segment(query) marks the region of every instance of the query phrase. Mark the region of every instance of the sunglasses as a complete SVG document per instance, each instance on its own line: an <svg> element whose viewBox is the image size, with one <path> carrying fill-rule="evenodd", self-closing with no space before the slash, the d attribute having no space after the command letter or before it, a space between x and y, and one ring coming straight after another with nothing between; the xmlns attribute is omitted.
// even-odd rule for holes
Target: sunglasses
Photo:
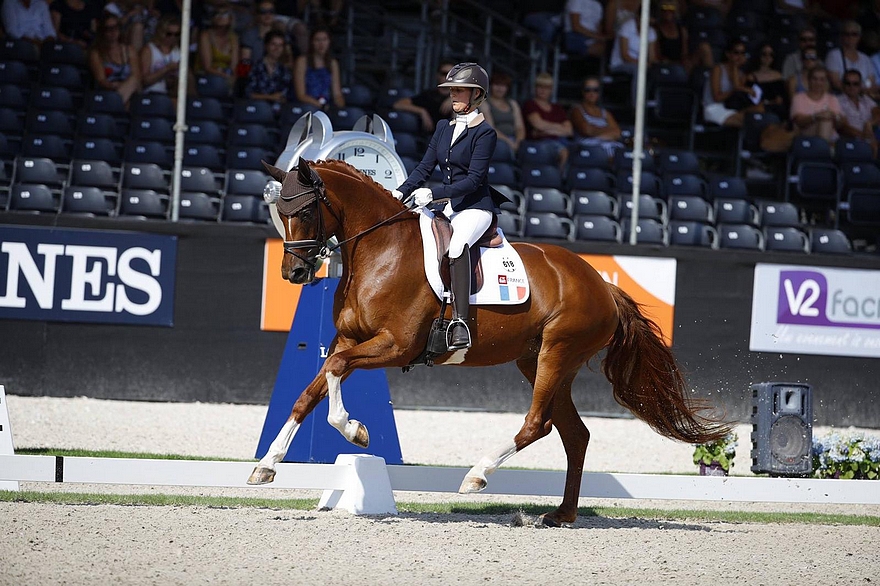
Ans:
<svg viewBox="0 0 880 586"><path fill-rule="evenodd" d="M860 86L862 82L858 81L846 81L845 80L844 85L849 86Z"/></svg>
<svg viewBox="0 0 880 586"><path fill-rule="evenodd" d="M264 9L259 9L258 12L260 14L275 14L275 10L271 8L262 8Z"/></svg>
<svg viewBox="0 0 880 586"><path fill-rule="evenodd" d="M812 36L803 36L799 38L801 42L815 42L816 38Z"/></svg>
<svg viewBox="0 0 880 586"><path fill-rule="evenodd" d="M589 93L597 93L601 90L600 89L599 87L584 87L582 92Z"/></svg>
<svg viewBox="0 0 880 586"><path fill-rule="evenodd" d="M819 59L814 55L806 55L802 57L805 60L810 60L810 61Z"/></svg>
<svg viewBox="0 0 880 586"><path fill-rule="evenodd" d="M743 50L735 50L730 52L733 54L736 55L745 55L747 51Z"/></svg>

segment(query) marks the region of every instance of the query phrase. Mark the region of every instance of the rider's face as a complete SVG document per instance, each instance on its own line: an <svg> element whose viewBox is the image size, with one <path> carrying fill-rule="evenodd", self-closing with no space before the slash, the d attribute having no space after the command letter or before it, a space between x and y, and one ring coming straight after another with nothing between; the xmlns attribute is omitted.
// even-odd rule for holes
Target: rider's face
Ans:
<svg viewBox="0 0 880 586"><path fill-rule="evenodd" d="M452 87L450 90L450 96L452 100L452 107L454 112L459 113L464 113L467 111L469 102L471 97L472 88L458 87Z"/></svg>

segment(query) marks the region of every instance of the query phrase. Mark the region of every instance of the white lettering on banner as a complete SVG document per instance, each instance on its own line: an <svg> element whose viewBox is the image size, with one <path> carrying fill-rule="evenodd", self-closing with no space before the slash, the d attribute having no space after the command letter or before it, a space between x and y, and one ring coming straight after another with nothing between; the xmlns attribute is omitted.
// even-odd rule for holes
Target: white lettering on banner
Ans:
<svg viewBox="0 0 880 586"><path fill-rule="evenodd" d="M19 242L4 242L0 247L0 252L9 254L9 260L7 272L7 289L5 295L0 298L0 306L14 308L26 308L26 299L18 295L19 273L23 274L28 285L41 309L52 309L54 297L55 273L56 257L64 254L64 246L59 244L48 244L42 243L37 246L37 254L45 257L45 275L41 274L35 260L32 256L26 244Z"/></svg>
<svg viewBox="0 0 880 586"><path fill-rule="evenodd" d="M606 271L599 271L600 275L605 281L614 285L618 287L619 275L617 270L610 274Z"/></svg>
<svg viewBox="0 0 880 586"><path fill-rule="evenodd" d="M817 282L811 279L805 280L798 289L797 294L793 293L793 286L791 280L787 279L784 282L784 288L788 304L792 315L799 315L807 317L817 317L819 313L819 309L813 306L819 297L820 293L820 288Z"/></svg>
<svg viewBox="0 0 880 586"><path fill-rule="evenodd" d="M120 279L125 285L121 285L117 285L116 312L127 311L133 315L142 316L150 314L158 308L162 300L162 292L161 285L157 280L135 270L131 266L132 259L144 259L148 264L153 277L159 275L161 263L161 250L150 251L141 247L128 248L120 257L118 271ZM128 297L125 289L126 285L145 292L148 296L147 302L143 304L133 303Z"/></svg>
<svg viewBox="0 0 880 586"><path fill-rule="evenodd" d="M111 276L115 275L117 248L109 247L66 245L65 250L66 255L72 257L71 285L70 298L61 301L62 310L77 311L88 311L109 312L113 311L113 286L108 282L104 295L99 299L88 300L85 298L86 286L90 286L90 297L100 296L104 273L102 265L97 259L103 259L107 268L107 274ZM96 259L89 271L88 262L90 258Z"/></svg>
<svg viewBox="0 0 880 586"><path fill-rule="evenodd" d="M27 245L21 242L3 242L0 251L9 255L6 280L6 292L0 299L0 307L26 308L27 299L19 295L19 273L23 276L40 309L49 310L53 308L55 292L56 260L60 256L71 257L70 297L61 301L61 310L112 313L126 312L138 316L146 316L156 311L162 303L162 290L160 282L155 278L160 275L162 251L136 247L128 248L118 255L118 249L113 247L51 244L37 244L37 254L44 257L44 273L41 272ZM133 302L128 294L130 289L141 291L148 297L144 303ZM150 274L142 273L131 265L137 260L146 261ZM114 285L107 277L117 277L120 282ZM87 294L97 299L86 299Z"/></svg>

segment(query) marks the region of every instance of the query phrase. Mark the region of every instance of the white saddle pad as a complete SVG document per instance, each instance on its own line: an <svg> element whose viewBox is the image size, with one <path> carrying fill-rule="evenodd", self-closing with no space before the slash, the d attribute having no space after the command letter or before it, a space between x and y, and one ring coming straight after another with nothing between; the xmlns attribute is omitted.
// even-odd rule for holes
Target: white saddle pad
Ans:
<svg viewBox="0 0 880 586"><path fill-rule="evenodd" d="M473 305L514 305L523 303L529 298L530 290L525 268L517 252L504 236L502 230L497 229L503 240L502 246L491 248L480 248L483 277L483 287L475 294L471 294L469 302ZM422 236L425 272L428 281L438 298L442 297L443 287L438 265L436 243L432 228L433 212L424 208L420 212L420 225Z"/></svg>

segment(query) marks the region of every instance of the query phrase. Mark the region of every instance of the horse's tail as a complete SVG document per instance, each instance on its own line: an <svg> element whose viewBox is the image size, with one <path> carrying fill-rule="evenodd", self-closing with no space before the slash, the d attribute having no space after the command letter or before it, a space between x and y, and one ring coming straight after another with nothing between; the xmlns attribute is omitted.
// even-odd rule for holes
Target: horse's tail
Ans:
<svg viewBox="0 0 880 586"><path fill-rule="evenodd" d="M672 353L662 341L659 326L641 313L639 304L617 286L608 285L618 308L619 324L607 348L606 356L602 364L603 372L612 385L615 400L663 436L690 443L705 443L722 438L732 429L730 425L699 413L709 408L708 402L690 397L683 378Z"/></svg>

